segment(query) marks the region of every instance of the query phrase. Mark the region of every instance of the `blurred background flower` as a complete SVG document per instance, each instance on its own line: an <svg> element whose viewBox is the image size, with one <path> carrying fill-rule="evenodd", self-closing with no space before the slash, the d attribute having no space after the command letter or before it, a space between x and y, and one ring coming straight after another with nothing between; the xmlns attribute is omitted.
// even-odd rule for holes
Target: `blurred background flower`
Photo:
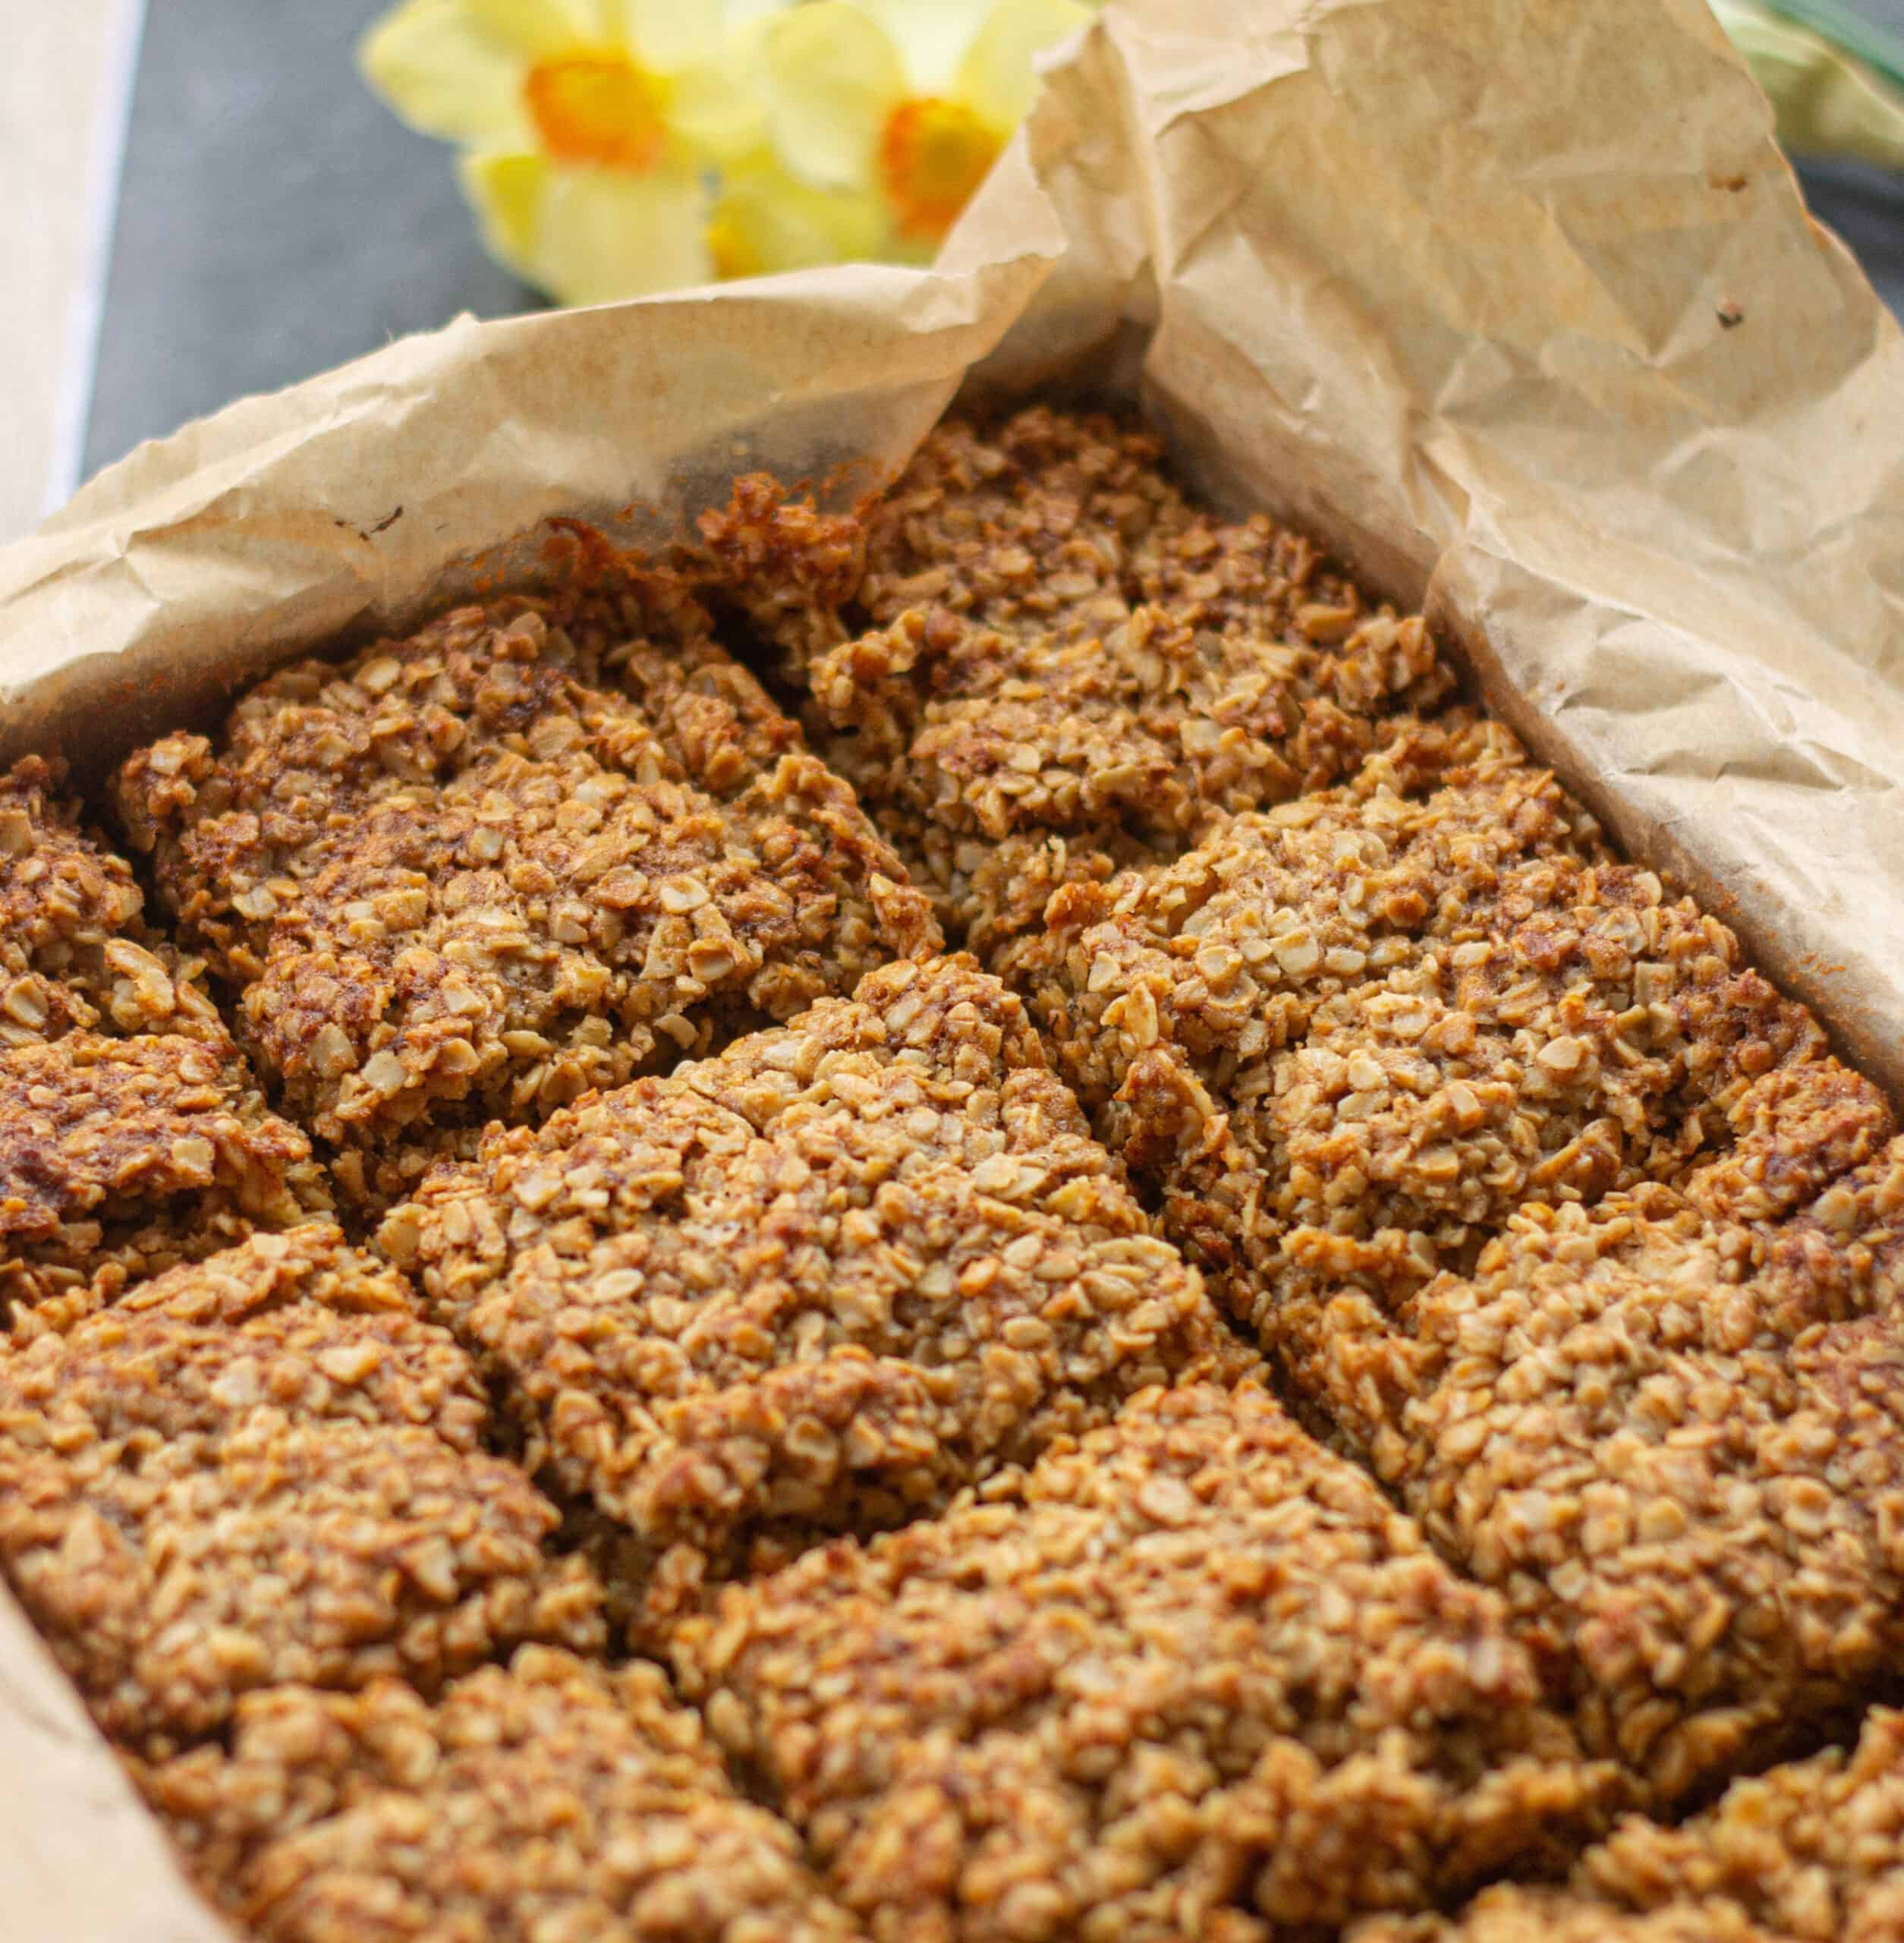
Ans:
<svg viewBox="0 0 1904 1943"><path fill-rule="evenodd" d="M759 30L760 68L772 139L788 169L810 184L864 199L874 213L882 257L928 261L1029 106L1036 87L1033 57L1087 22L1090 11L1076 0L811 0L765 19Z"/></svg>
<svg viewBox="0 0 1904 1943"><path fill-rule="evenodd" d="M366 77L396 112L419 130L464 144L461 176L491 253L511 269L567 303L634 296L711 279L716 266L710 238L713 171L757 151L765 136L757 94L736 71L726 18L718 11L671 0L405 0L367 34L359 52Z"/></svg>
<svg viewBox="0 0 1904 1943"><path fill-rule="evenodd" d="M359 64L374 90L411 127L460 145L459 175L490 255L559 302L598 302L713 280L865 258L929 262L1031 103L1037 56L1087 22L1100 0L402 0L363 36ZM1775 105L1780 140L1791 153L1904 167L1904 55L1880 30L1831 0L1710 0L1715 13Z"/></svg>
<svg viewBox="0 0 1904 1943"><path fill-rule="evenodd" d="M1904 52L1880 28L1828 0L1710 0L1715 14L1773 104L1780 143L1794 156L1850 157L1892 169L1904 168Z"/></svg>
<svg viewBox="0 0 1904 1943"><path fill-rule="evenodd" d="M927 261L1028 109L1036 88L1034 57L1090 19L1084 0L728 0L714 6L664 0L404 0L363 36L359 62L372 87L411 126L461 145L460 176L491 255L562 303L594 303L707 281L863 258Z"/></svg>

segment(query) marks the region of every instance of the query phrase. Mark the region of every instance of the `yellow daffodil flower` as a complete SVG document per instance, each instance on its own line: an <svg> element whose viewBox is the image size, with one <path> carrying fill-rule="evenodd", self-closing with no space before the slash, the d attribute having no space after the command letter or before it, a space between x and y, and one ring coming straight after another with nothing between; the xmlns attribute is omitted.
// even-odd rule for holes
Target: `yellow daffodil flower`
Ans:
<svg viewBox="0 0 1904 1943"><path fill-rule="evenodd" d="M718 267L708 228L713 205L710 170L723 162L745 162L763 146L764 127L754 93L735 77L720 7L671 0L405 0L367 33L358 54L370 83L411 126L467 146L461 176L493 255L564 302L588 304L709 280ZM757 0L735 0L735 12L758 12Z"/></svg>
<svg viewBox="0 0 1904 1943"><path fill-rule="evenodd" d="M883 232L877 203L864 195L816 188L791 175L770 150L763 149L744 161L724 168L707 235L716 275L725 280L873 257L879 253Z"/></svg>
<svg viewBox="0 0 1904 1943"><path fill-rule="evenodd" d="M877 254L928 260L1029 105L1037 86L1032 57L1090 19L1092 9L1078 0L811 0L766 17L756 27L763 90L774 144L787 168L813 187L869 203L883 232Z"/></svg>

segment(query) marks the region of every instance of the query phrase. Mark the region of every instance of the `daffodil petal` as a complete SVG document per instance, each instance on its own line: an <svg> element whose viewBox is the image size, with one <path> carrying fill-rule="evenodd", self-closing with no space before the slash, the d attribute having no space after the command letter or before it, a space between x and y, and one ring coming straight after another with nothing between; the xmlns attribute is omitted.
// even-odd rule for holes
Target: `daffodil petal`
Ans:
<svg viewBox="0 0 1904 1943"><path fill-rule="evenodd" d="M404 120L425 133L455 140L499 146L516 146L531 139L522 95L521 62L477 23L464 0L408 0L374 24L358 44L359 67L372 87Z"/></svg>
<svg viewBox="0 0 1904 1943"><path fill-rule="evenodd" d="M498 46L530 62L600 38L600 28L594 0L458 0L474 27L486 34Z"/></svg>
<svg viewBox="0 0 1904 1943"><path fill-rule="evenodd" d="M882 260L924 268L931 266L938 255L939 244L937 239L911 237L894 228L885 238L877 254Z"/></svg>
<svg viewBox="0 0 1904 1943"><path fill-rule="evenodd" d="M795 0L722 0L720 11L724 26L731 31L753 27L773 14L786 10Z"/></svg>
<svg viewBox="0 0 1904 1943"><path fill-rule="evenodd" d="M476 212L485 247L498 261L525 280L536 281L533 259L543 198L552 165L540 153L524 152L467 154L460 159L459 171L465 194Z"/></svg>
<svg viewBox="0 0 1904 1943"><path fill-rule="evenodd" d="M951 92L961 61L994 8L994 0L854 0L859 8L882 30L902 56L908 79L907 92L915 95L943 96ZM1014 0L996 0L1002 10L1009 11Z"/></svg>
<svg viewBox="0 0 1904 1943"><path fill-rule="evenodd" d="M668 77L666 119L687 155L723 162L742 156L762 143L766 137L766 121L757 95L736 77L732 64L697 63L677 71Z"/></svg>
<svg viewBox="0 0 1904 1943"><path fill-rule="evenodd" d="M817 190L803 183L770 159L736 168L728 175L710 222L710 239L718 273L729 278L763 275L873 257L880 251L886 228L882 205L870 194Z"/></svg>
<svg viewBox="0 0 1904 1943"><path fill-rule="evenodd" d="M898 54L885 34L849 0L810 0L769 21L762 45L763 77L769 122L776 145L792 171L817 186L857 189L870 182L879 137L889 112L905 95L905 75Z"/></svg>
<svg viewBox="0 0 1904 1943"><path fill-rule="evenodd" d="M549 165L527 212L508 200L513 192L527 204L527 178L512 179L503 171L496 219L499 236L515 252L505 260L563 304L585 304L618 300L711 280L713 264L706 235L709 198L700 177L691 171L669 169L644 175ZM465 181L479 172L466 167Z"/></svg>
<svg viewBox="0 0 1904 1943"><path fill-rule="evenodd" d="M1014 128L1031 105L1038 85L1032 57L1089 22L1092 10L1074 0L999 0L974 39L959 67L952 91L988 123L1002 131Z"/></svg>
<svg viewBox="0 0 1904 1943"><path fill-rule="evenodd" d="M722 53L722 21L718 11L703 0L612 0L621 17L621 36L645 65L664 74L691 65L716 61Z"/></svg>

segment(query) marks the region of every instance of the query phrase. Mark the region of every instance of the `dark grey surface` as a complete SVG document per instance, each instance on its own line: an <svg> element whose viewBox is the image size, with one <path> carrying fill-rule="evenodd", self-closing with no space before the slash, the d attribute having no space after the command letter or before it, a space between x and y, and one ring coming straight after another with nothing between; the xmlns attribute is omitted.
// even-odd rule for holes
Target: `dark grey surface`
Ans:
<svg viewBox="0 0 1904 1943"><path fill-rule="evenodd" d="M484 257L456 184L448 149L404 130L364 87L352 62L354 40L388 0L149 0L135 86L83 463L87 474L135 446L240 396L304 379L411 331L440 326L463 309L491 316L530 308L533 296Z"/></svg>
<svg viewBox="0 0 1904 1943"><path fill-rule="evenodd" d="M351 61L354 38L389 0L148 0L83 462L87 473L238 396L300 380L411 330L438 326L464 309L493 316L530 307L533 295L486 260L456 187L448 149L405 131L364 87ZM1849 166L1803 172L1814 211L1855 247L1891 307L1904 316L1904 181ZM1868 17L1904 32L1904 0L1862 0Z"/></svg>
<svg viewBox="0 0 1904 1943"><path fill-rule="evenodd" d="M1806 164L1799 170L1813 215L1834 230L1855 251L1874 285L1894 313L1904 319L1904 182L1896 176L1860 163Z"/></svg>

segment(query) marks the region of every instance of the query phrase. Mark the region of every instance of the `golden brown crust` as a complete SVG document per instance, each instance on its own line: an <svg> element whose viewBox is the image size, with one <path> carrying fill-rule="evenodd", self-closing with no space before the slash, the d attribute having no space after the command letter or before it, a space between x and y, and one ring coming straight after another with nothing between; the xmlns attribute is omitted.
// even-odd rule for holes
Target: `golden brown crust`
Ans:
<svg viewBox="0 0 1904 1943"><path fill-rule="evenodd" d="M291 1680L347 1686L398 1670L426 1689L520 1639L541 1636L588 1646L601 1637L596 1592L585 1567L543 1556L558 1515L520 1472L477 1447L487 1406L469 1361L445 1332L423 1321L400 1278L346 1245L335 1228L310 1226L248 1242L147 1283L120 1302L0 1355L0 1558L11 1583L110 1734L159 1752L218 1730L242 1692Z"/></svg>
<svg viewBox="0 0 1904 1943"><path fill-rule="evenodd" d="M1775 1943L1904 1936L1904 1727L1879 1711L1857 1750L1773 1770L1678 1826L1630 1819L1556 1881L1622 1803L1674 1811L1875 1692L1904 1651L1904 1148L1890 1107L1745 962L1726 929L1609 854L1593 821L1499 729L1463 710L1423 623L1373 603L1288 530L1199 512L1128 426L1035 408L988 428L946 423L880 504L842 518L745 480L681 574L600 575L568 597L459 610L410 639L283 671L237 705L220 739L166 736L125 766L115 798L185 949L203 953L275 1097L331 1148L343 1194L429 1293L344 1245L304 1136L274 1116L181 945L146 927L131 869L87 836L43 763L0 777L0 1296L24 1309L0 1356L0 1563L228 1910L283 1943L847 1938L889 1943L1267 1943L1346 1923L1352 1943ZM747 1805L651 1668L609 1674L526 1640L596 1649L612 1622L672 1659L710 1727L807 1839ZM689 575L779 657L826 761L714 636ZM1237 1371L1257 1362L1216 1320L1199 1275L1264 1347L1323 1449ZM930 899L983 960L943 959Z"/></svg>
<svg viewBox="0 0 1904 1943"><path fill-rule="evenodd" d="M1732 1784L1716 1805L1676 1828L1630 1817L1575 1867L1574 1885L1635 1912L1730 1904L1748 1919L1792 1937L1845 1943L1893 1943L1904 1933L1904 1715L1880 1707L1868 1715L1853 1749L1835 1749Z"/></svg>
<svg viewBox="0 0 1904 1943"><path fill-rule="evenodd" d="M1683 1904L1641 1914L1619 1910L1593 1899L1559 1890L1503 1885L1485 1891L1459 1917L1382 1916L1357 1925L1346 1932L1343 1943L1795 1943L1796 1940L1752 1924L1731 1904Z"/></svg>
<svg viewBox="0 0 1904 1943"><path fill-rule="evenodd" d="M193 966L150 933L142 918L143 896L127 861L105 849L81 830L77 807L60 793L61 771L41 758L27 757L0 777L0 1049L39 1044L81 1027L105 1034L161 1033L219 1041L225 1031Z"/></svg>
<svg viewBox="0 0 1904 1943"><path fill-rule="evenodd" d="M181 928L240 996L244 1040L298 1119L343 1154L337 1172L347 1192L376 1202L414 1185L433 1144L490 1120L534 1120L591 1086L615 1085L850 984L882 959L936 943L927 906L844 786L800 745L798 731L705 635L705 616L662 584L552 605L524 600L455 612L407 641L378 643L341 668L306 663L272 676L234 709L220 744L174 735L131 758L117 779L116 802Z"/></svg>
<svg viewBox="0 0 1904 1943"><path fill-rule="evenodd" d="M863 1545L842 1540L766 1579L725 1589L712 1612L684 1622L672 1642L678 1674L731 1753L760 1774L804 1833L832 1892L880 1937L930 1943L1078 1935L1255 1939L1384 1907L1411 1907L1510 1862L1537 1867L1588 1833L1619 1797L1612 1769L1581 1761L1565 1727L1539 1705L1534 1669L1506 1634L1498 1600L1455 1579L1358 1469L1320 1449L1258 1388L1149 1391L1115 1420L933 1519Z"/></svg>
<svg viewBox="0 0 1904 1943"><path fill-rule="evenodd" d="M695 1715L673 1703L658 1669L639 1664L611 1674L547 1648L523 1648L509 1671L487 1667L455 1684L433 1707L392 1680L346 1697L288 1686L240 1702L231 1752L205 1748L140 1776L149 1800L172 1828L194 1874L228 1910L270 1943L842 1943L861 1932L819 1892L786 1825L736 1797Z"/></svg>
<svg viewBox="0 0 1904 1943"><path fill-rule="evenodd" d="M537 1129L493 1130L475 1163L439 1172L382 1226L381 1245L419 1273L434 1312L480 1356L526 1422L533 1451L573 1493L631 1529L640 1543L622 1569L658 1576L647 1596L658 1614L733 1566L747 1538L874 1529L943 1504L957 1490L1106 1417L1124 1396L1191 1369L1238 1367L1245 1354L1210 1308L1196 1274L1162 1241L1043 1060L1020 1002L965 959L891 965L781 1029L748 1036L720 1057L568 1109Z"/></svg>
<svg viewBox="0 0 1904 1943"><path fill-rule="evenodd" d="M1100 636L1128 609L1124 583L1130 553L1155 532L1179 530L1194 516L1163 467L1163 445L1155 435L1103 414L1065 413L1034 405L990 430L953 418L935 428L867 518L867 565L855 597L874 625L887 625L908 609L943 608L998 629Z"/></svg>
<svg viewBox="0 0 1904 1943"><path fill-rule="evenodd" d="M1593 823L1492 725L1407 713L1436 697L1432 647L1390 616L1375 624L1298 543L1260 524L1225 528L1133 482L1149 458L1106 427L1032 413L992 441L963 426L942 430L869 527L858 609L872 630L808 631L794 647L819 735L1031 1009L1102 1136L1160 1196L1165 1227L1289 1371L1318 1425L1402 1489L1450 1560L1507 1592L1516 1624L1594 1751L1624 1758L1670 1800L1870 1679L1893 1652L1903 1595L1887 1551L1895 1435L1884 1306L1896 1282L1888 1107L1874 1089L1828 1060L1816 1025L1751 971L1726 928L1606 854ZM1697 1447L1648 1452L1669 1400L1724 1393L1732 1408ZM1751 1340L1685 1345L1677 1332L1688 1288ZM1594 1205L1622 1239L1591 1276L1566 1263ZM1280 743L1242 706L1242 672L1271 716L1301 729ZM1537 1371L1508 1349L1537 1327L1556 1346ZM1542 1268L1487 1267L1499 1236ZM1170 716L1177 748L1139 743ZM1582 1421L1567 1398L1585 1383L1597 1400ZM1322 694L1347 710L1319 729ZM1580 1556L1588 1523L1606 1551Z"/></svg>
<svg viewBox="0 0 1904 1943"><path fill-rule="evenodd" d="M1892 1116L1877 1090L1827 1057L1816 1024L1745 966L1732 934L1641 871L1607 861L1592 825L1498 729L1449 725L1378 754L1352 784L1220 826L1178 864L1065 890L1006 959L1108 1144L1161 1191L1165 1227L1289 1373L1315 1422L1400 1491L1447 1558L1508 1595L1515 1625L1594 1752L1624 1759L1669 1801L1872 1678L1896 1649L1904 1595L1886 1537L1900 1460L1884 1304L1899 1282ZM1688 1291L1743 1332L1701 1341Z"/></svg>
<svg viewBox="0 0 1904 1943"><path fill-rule="evenodd" d="M1161 469L1162 443L1153 435L1100 414L1075 415L1034 407L1012 416L990 433L956 418L936 427L889 489L858 518L820 515L763 476L738 480L729 509L702 516L700 537L722 593L738 602L795 675L853 634L855 619L885 627L910 610L940 610L988 628L1070 636L1101 635L1128 614L1123 583L1128 550L1158 525L1180 526L1193 517L1181 493Z"/></svg>

